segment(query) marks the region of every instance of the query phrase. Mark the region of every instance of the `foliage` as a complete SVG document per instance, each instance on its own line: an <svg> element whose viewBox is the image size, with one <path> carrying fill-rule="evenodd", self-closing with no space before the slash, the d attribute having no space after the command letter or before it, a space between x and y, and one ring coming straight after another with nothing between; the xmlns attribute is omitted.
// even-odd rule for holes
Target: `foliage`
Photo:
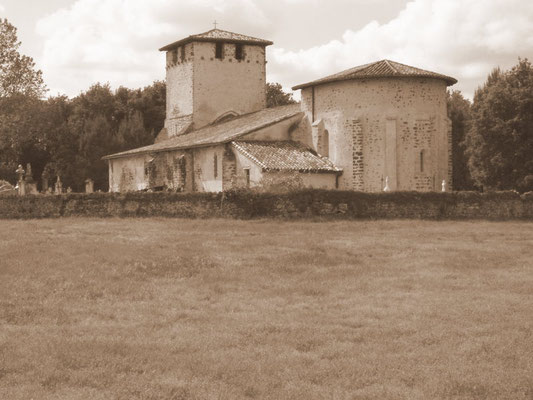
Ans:
<svg viewBox="0 0 533 400"><path fill-rule="evenodd" d="M94 180L96 190L108 191L108 167L102 156L151 144L164 125L166 96L166 85L164 81L157 81L142 89L130 89L122 87L113 92L108 84L96 83L84 92L72 99L62 96L41 99L45 91L41 71L35 70L33 60L18 53L20 43L17 39L16 28L6 20L0 20L0 178L15 184L17 165L31 163L34 178L41 186L42 178L48 180L50 185L60 176L64 188L70 187L75 191L83 191L85 179L90 178ZM280 84L267 84L270 106L294 103L292 95L284 93Z"/></svg>
<svg viewBox="0 0 533 400"><path fill-rule="evenodd" d="M38 182L43 175L49 179L51 184L60 175L64 187L70 187L76 191L83 191L85 179L90 178L94 180L96 190L108 190L108 176L107 163L100 158L105 155L153 143L155 137L163 125L165 112L165 84L157 81L152 85L136 90L121 88L113 92L107 84L95 84L75 98L69 99L65 96L52 97L46 100L41 100L22 95L12 96L0 100L0 178L14 182L16 165L31 163L35 178Z"/></svg>
<svg viewBox="0 0 533 400"><path fill-rule="evenodd" d="M267 101L267 107L269 108L284 105L293 104L297 102L292 98L292 94L284 92L281 84L277 83L266 83Z"/></svg>
<svg viewBox="0 0 533 400"><path fill-rule="evenodd" d="M448 115L452 124L452 140L453 190L474 190L474 185L468 167L468 159L465 153L464 141L470 125L471 115L471 105L470 101L464 98L460 91L453 90L447 92L447 103Z"/></svg>
<svg viewBox="0 0 533 400"><path fill-rule="evenodd" d="M515 189L521 191L533 191L533 67L527 59L519 59L519 63L510 70L505 72L498 69L494 69L483 86L476 91L472 108L472 123L466 139L466 146L470 170L475 183L489 189Z"/></svg>
<svg viewBox="0 0 533 400"><path fill-rule="evenodd" d="M0 99L15 95L22 95L39 98L44 94L45 88L41 71L35 69L35 64L32 58L21 54L18 51L21 43L17 40L17 29L6 19L0 19Z"/></svg>
<svg viewBox="0 0 533 400"><path fill-rule="evenodd" d="M376 219L404 218L413 219L516 219L533 220L533 196L521 195L513 191L484 193L464 191L460 192L387 192L370 193L350 191L305 189L277 193L239 188L222 193L182 193L160 192L96 193L91 194L77 193L52 195L5 196L0 201L0 218L37 218L66 216L105 217L150 217L205 218L214 217L237 218L328 218L351 219L371 218Z"/></svg>

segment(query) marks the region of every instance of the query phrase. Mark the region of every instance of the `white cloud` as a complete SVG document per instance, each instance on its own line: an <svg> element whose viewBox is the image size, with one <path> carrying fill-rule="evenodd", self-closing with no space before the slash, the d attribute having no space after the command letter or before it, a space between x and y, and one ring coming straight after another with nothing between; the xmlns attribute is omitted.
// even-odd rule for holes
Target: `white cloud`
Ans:
<svg viewBox="0 0 533 400"><path fill-rule="evenodd" d="M373 3L369 0L332 0L326 2L295 0L169 0L77 0L73 5L41 19L36 29L44 39L44 54L37 60L52 94L61 91L73 96L96 82L109 82L114 86L141 87L164 77L164 58L156 48L188 35L209 30L216 18L219 28L274 40L276 44L268 48L267 80L281 83L286 88L358 65L386 58L453 76L460 81L455 87L471 96L477 86L483 83L491 69L497 65L506 68L516 63L518 57L533 57L533 3L520 0L412 0L389 22L378 22L381 16L376 14L376 20L358 26L346 18L342 18L343 30L337 30L336 24L342 19L333 17L363 11ZM339 36L309 48L309 37L318 30L330 32L332 25ZM316 19L321 13L328 18ZM302 43L300 50L293 43Z"/></svg>
<svg viewBox="0 0 533 400"><path fill-rule="evenodd" d="M533 3L520 0L414 0L406 5L396 18L384 24L373 21L358 30L346 30L341 40L334 40L323 45L297 51L287 51L281 48L271 49L271 72L277 79L299 83L314 79L358 65L386 58L453 76L460 80L456 87L471 96L477 86L483 82L492 68L498 65L505 67L515 64L518 56L524 57L533 54Z"/></svg>
<svg viewBox="0 0 533 400"><path fill-rule="evenodd" d="M5 8L0 2L0 13L4 13L5 12Z"/></svg>
<svg viewBox="0 0 533 400"><path fill-rule="evenodd" d="M74 96L96 82L110 82L113 87L121 85L129 87L139 87L150 84L154 79L164 79L164 57L156 50L164 45L191 34L209 30L214 19L235 20L237 26L239 20L253 21L260 26L269 23L261 10L250 0L180 0L179 3L171 0L94 0L78 0L69 9L62 9L38 21L37 33L45 38L43 55L39 60L39 66L43 71L45 80L53 95L59 92Z"/></svg>

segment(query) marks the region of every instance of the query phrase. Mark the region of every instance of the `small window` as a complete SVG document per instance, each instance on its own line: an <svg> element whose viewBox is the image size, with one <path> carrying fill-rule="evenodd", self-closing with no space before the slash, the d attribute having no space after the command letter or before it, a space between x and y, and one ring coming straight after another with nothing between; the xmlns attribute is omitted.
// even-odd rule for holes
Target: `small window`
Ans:
<svg viewBox="0 0 533 400"><path fill-rule="evenodd" d="M220 59L224 58L223 57L223 43L221 42L217 42L215 45L215 58Z"/></svg>
<svg viewBox="0 0 533 400"><path fill-rule="evenodd" d="M214 178L217 178L218 176L218 159L217 154L214 154L213 162L214 172Z"/></svg>
<svg viewBox="0 0 533 400"><path fill-rule="evenodd" d="M235 58L238 60L242 60L244 59L243 52L243 45L241 44L236 44L235 51Z"/></svg>
<svg viewBox="0 0 533 400"><path fill-rule="evenodd" d="M248 189L250 186L250 169L248 168L244 168L244 170L246 186Z"/></svg>
<svg viewBox="0 0 533 400"><path fill-rule="evenodd" d="M322 156L329 157L329 134L328 130L324 130L323 135L322 152L323 152Z"/></svg>
<svg viewBox="0 0 533 400"><path fill-rule="evenodd" d="M144 162L144 171L145 177L154 176L155 176L155 168L154 159L152 158Z"/></svg>
<svg viewBox="0 0 533 400"><path fill-rule="evenodd" d="M185 45L183 45L182 47L181 45L180 52L180 61L183 62L185 61Z"/></svg>
<svg viewBox="0 0 533 400"><path fill-rule="evenodd" d="M420 153L419 157L420 167L420 172L424 172L424 158L425 154L424 150L421 150Z"/></svg>

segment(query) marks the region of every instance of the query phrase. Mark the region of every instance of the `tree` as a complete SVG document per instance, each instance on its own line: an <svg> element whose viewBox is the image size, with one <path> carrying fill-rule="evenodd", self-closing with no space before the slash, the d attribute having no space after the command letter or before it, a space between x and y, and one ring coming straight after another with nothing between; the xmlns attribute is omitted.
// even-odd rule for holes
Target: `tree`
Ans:
<svg viewBox="0 0 533 400"><path fill-rule="evenodd" d="M79 182L83 182L87 178L93 178L95 189L108 190L108 170L107 163L100 158L113 152L118 148L116 136L109 121L105 116L100 114L91 117L85 121L79 146L79 153L82 158L82 165L84 165L85 176L80 177Z"/></svg>
<svg viewBox="0 0 533 400"><path fill-rule="evenodd" d="M453 174L452 178L454 190L471 190L475 188L468 168L468 159L465 153L465 138L470 125L471 115L471 105L470 101L464 98L460 91L453 90L447 92L447 103L448 115L452 124L452 154Z"/></svg>
<svg viewBox="0 0 533 400"><path fill-rule="evenodd" d="M163 128L166 114L166 83L163 81L154 81L153 84L142 89L140 93L140 105L134 104L134 108L142 112L143 116L143 119L146 131L151 133L154 139L161 130Z"/></svg>
<svg viewBox="0 0 533 400"><path fill-rule="evenodd" d="M8 97L16 94L39 98L43 96L46 90L42 77L42 72L35 69L35 64L32 58L24 55L19 54L18 50L21 43L17 40L16 28L5 19L0 19L0 98Z"/></svg>
<svg viewBox="0 0 533 400"><path fill-rule="evenodd" d="M465 141L471 175L475 183L488 189L528 191L533 190L533 67L527 59L519 59L518 64L508 71L503 72L499 69L493 70L484 85L476 91L472 108L472 122Z"/></svg>
<svg viewBox="0 0 533 400"><path fill-rule="evenodd" d="M292 98L292 94L284 92L281 85L278 83L266 83L267 101L267 107L269 108L284 105L293 104L297 102Z"/></svg>
<svg viewBox="0 0 533 400"><path fill-rule="evenodd" d="M19 54L18 50L20 46L16 33L16 28L5 19L0 19L0 179L6 179L13 182L15 178L14 169L19 164L31 163L35 165L44 163L45 154L40 149L39 143L41 108L40 98L46 93L41 71L35 69L35 65L32 58Z"/></svg>
<svg viewBox="0 0 533 400"><path fill-rule="evenodd" d="M41 118L42 117L41 100L23 95L11 95L10 97L0 98L0 161L5 165L0 172L0 179L5 179L13 182L14 175L9 171L19 164L31 163L35 165L43 162L42 158L43 154L39 150L40 135L42 131Z"/></svg>
<svg viewBox="0 0 533 400"><path fill-rule="evenodd" d="M120 150L127 150L153 144L154 140L153 134L145 130L142 113L138 111L135 111L122 120L119 126L118 133L118 137L120 141Z"/></svg>

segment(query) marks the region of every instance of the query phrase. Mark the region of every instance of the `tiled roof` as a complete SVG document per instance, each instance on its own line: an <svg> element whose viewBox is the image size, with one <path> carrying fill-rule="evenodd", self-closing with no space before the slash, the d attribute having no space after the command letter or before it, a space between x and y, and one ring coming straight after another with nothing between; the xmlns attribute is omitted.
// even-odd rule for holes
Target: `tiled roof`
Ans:
<svg viewBox="0 0 533 400"><path fill-rule="evenodd" d="M433 72L424 70L389 60L381 60L376 62L355 67L317 80L295 86L291 89L295 90L326 83L345 80L357 79L405 77L423 77L441 79L445 81L448 86L455 84L457 80L451 77Z"/></svg>
<svg viewBox="0 0 533 400"><path fill-rule="evenodd" d="M122 152L102 157L106 159L118 158L136 154L152 153L178 149L184 149L194 147L199 147L230 142L244 135L258 130L299 115L303 116L298 104L290 105L263 109L263 110L236 117L231 120L207 126L183 135L173 137L151 145Z"/></svg>
<svg viewBox="0 0 533 400"><path fill-rule="evenodd" d="M194 41L222 41L226 42L259 45L265 46L272 45L273 42L266 40L244 35L222 30L218 29L214 29L200 34L192 35L178 41L174 42L159 49L161 51L166 51L171 50L178 46Z"/></svg>
<svg viewBox="0 0 533 400"><path fill-rule="evenodd" d="M319 156L312 150L300 143L289 141L235 141L231 143L237 150L261 167L265 171L279 171L286 170L306 172L341 172L342 170L336 167L329 159Z"/></svg>

